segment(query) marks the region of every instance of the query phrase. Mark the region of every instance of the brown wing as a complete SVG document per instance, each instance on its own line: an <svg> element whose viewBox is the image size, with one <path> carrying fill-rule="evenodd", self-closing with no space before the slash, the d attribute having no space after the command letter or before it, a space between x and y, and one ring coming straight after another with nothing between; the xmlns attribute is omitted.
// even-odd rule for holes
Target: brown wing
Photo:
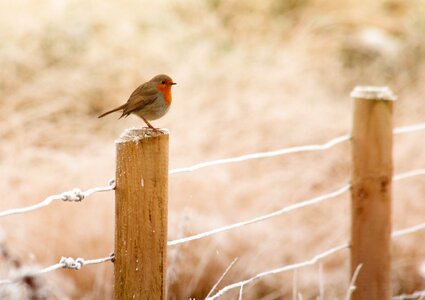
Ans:
<svg viewBox="0 0 425 300"><path fill-rule="evenodd" d="M148 105L152 103L157 99L158 95L158 91L156 87L149 82L147 82L138 87L130 96L124 107L123 112L120 118L124 116L126 117L130 114L141 109Z"/></svg>

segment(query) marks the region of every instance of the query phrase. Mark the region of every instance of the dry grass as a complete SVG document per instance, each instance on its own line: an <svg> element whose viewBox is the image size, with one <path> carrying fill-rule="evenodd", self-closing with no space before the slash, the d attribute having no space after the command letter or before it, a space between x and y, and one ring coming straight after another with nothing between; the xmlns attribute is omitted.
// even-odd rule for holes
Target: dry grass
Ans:
<svg viewBox="0 0 425 300"><path fill-rule="evenodd" d="M51 194L77 187L86 188L105 184L114 174L114 140L125 128L142 124L135 116L118 122L112 116L98 121L96 115L124 101L133 88L156 73L169 73L177 83L171 113L154 124L171 129L170 167L178 167L205 160L326 140L349 130L351 114L349 92L355 84L388 84L398 93L396 125L423 122L425 89L425 39L424 4L421 0L341 1L310 0L296 1L223 1L219 0L145 1L59 1L9 1L0 2L0 81L1 105L0 116L1 198L0 209L30 204ZM170 181L170 238L178 237L178 226L187 214L185 234L195 233L255 216L336 188L347 180L349 172L349 146L343 145L327 152L266 159L173 176ZM235 256L240 258L225 280L228 284L267 269L302 260L348 239L349 198L341 197L283 217L180 247L170 275L170 299L203 298ZM110 254L113 242L113 194L98 194L80 204L57 204L31 214L6 218L0 221L10 249L25 263L48 265L65 256L93 258ZM52 299L107 299L111 297L111 265L86 267L79 272L61 271L48 275L47 283ZM425 252L418 244L425 236L421 233L398 239L394 244L394 293L408 292L425 287L419 271ZM425 190L419 178L395 184L394 227L399 228L423 222ZM325 299L342 299L349 282L347 252L323 261ZM421 133L396 137L396 172L422 167L425 157ZM292 291L292 273L264 279L246 289L244 299L290 299ZM318 270L317 266L298 271L298 289L306 300L319 295Z"/></svg>

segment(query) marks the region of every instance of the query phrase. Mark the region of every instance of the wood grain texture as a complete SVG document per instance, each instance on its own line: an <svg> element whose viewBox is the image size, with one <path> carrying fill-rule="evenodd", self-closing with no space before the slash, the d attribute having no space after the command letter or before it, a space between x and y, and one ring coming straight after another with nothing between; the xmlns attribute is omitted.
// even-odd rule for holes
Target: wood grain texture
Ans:
<svg viewBox="0 0 425 300"><path fill-rule="evenodd" d="M115 255L114 273L115 278L114 299L166 299L166 285L167 221L168 191L168 133L158 133L144 128L142 129L131 129L124 133L116 143L117 154L116 161L116 186Z"/></svg>
<svg viewBox="0 0 425 300"><path fill-rule="evenodd" d="M354 99L354 114L352 136L352 188L351 192L352 204L351 251L351 274L353 274L358 265L363 264L355 284L357 288L352 295L352 300L374 300L391 299L391 209L393 164L392 160L393 120L392 122L393 101Z"/></svg>

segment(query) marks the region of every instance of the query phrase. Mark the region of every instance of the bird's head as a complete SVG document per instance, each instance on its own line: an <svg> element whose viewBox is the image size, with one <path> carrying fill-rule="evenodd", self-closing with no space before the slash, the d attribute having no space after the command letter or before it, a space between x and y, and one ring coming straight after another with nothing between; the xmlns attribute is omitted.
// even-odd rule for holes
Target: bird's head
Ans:
<svg viewBox="0 0 425 300"><path fill-rule="evenodd" d="M157 87L166 88L166 87L171 88L171 86L176 84L169 76L164 74L159 74L161 75L157 75L150 80L152 82L154 82Z"/></svg>
<svg viewBox="0 0 425 300"><path fill-rule="evenodd" d="M171 89L172 85L176 85L176 84L169 76L164 74L159 74L161 75L157 75L150 80L159 91L163 94L166 101L169 105L171 102Z"/></svg>

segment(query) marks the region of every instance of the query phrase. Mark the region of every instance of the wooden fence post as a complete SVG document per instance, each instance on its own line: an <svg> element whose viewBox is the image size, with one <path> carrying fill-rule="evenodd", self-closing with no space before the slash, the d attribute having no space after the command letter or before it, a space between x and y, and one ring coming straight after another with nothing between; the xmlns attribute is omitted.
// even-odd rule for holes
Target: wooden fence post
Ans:
<svg viewBox="0 0 425 300"><path fill-rule="evenodd" d="M393 164L392 159L393 121L393 103L396 98L390 89L378 87L356 87L351 94L354 99L354 113L352 135L352 184L351 193L352 205L351 238L351 276L359 264L363 264L356 282L356 288L352 296L352 300L380 300L391 299L391 205Z"/></svg>
<svg viewBox="0 0 425 300"><path fill-rule="evenodd" d="M158 133L150 129L144 128L142 129L128 129L116 142L117 155L116 160L116 181L115 228L114 299L146 299L153 300L166 298L166 274L167 230L168 172L168 133Z"/></svg>

